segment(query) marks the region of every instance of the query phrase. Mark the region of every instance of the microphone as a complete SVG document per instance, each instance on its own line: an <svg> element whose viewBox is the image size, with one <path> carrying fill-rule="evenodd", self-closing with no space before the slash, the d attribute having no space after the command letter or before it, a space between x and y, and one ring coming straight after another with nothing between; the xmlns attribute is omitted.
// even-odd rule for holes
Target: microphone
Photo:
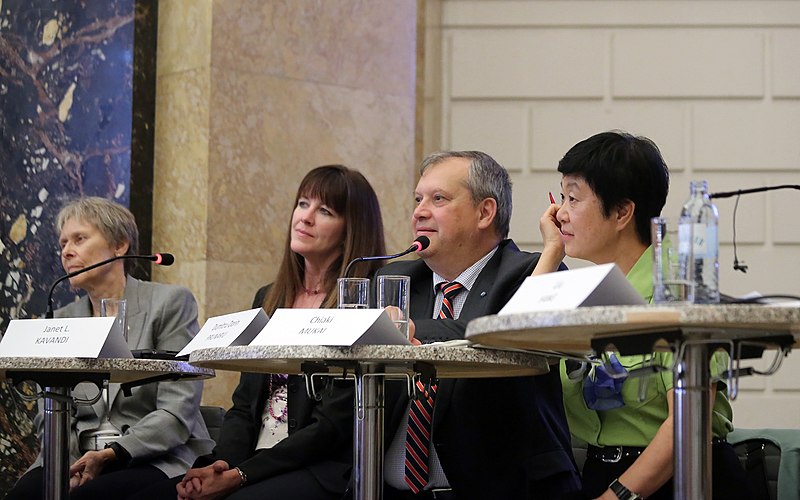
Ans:
<svg viewBox="0 0 800 500"><path fill-rule="evenodd" d="M407 249L399 253L391 255L360 257L353 259L347 266L343 274L343 277L347 277L351 268L355 263L363 261L384 260L391 260L408 254L414 252L419 252L427 248L430 244L430 239L426 236L419 236L414 241Z"/></svg>
<svg viewBox="0 0 800 500"><path fill-rule="evenodd" d="M91 265L60 277L51 285L48 296L48 305L45 318L53 318L53 293L56 286L63 281L75 276L115 261L122 259L140 259L153 261L156 264L166 266L172 265L175 260L174 256L169 253L158 253L151 255L121 255L110 258Z"/></svg>
<svg viewBox="0 0 800 500"><path fill-rule="evenodd" d="M736 202L734 206L732 226L733 224L733 248L734 254L733 269L746 274L748 267L743 261L739 261L737 252L736 235L736 215L738 207L739 196L743 194L747 194L763 192L782 189L791 189L800 190L800 185L783 184L785 185L768 186L731 191L727 192L712 193L708 194L710 198L726 198L736 196Z"/></svg>
<svg viewBox="0 0 800 500"><path fill-rule="evenodd" d="M734 191L714 193L709 194L709 198L726 198L746 194L762 192L781 189L793 189L800 190L800 185L791 185L787 184L785 185L771 186L757 187L759 188L742 189Z"/></svg>

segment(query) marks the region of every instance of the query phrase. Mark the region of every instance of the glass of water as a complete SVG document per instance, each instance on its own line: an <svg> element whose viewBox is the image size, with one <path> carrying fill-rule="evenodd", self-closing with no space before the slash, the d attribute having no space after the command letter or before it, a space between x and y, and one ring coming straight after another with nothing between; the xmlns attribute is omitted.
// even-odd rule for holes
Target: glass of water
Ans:
<svg viewBox="0 0 800 500"><path fill-rule="evenodd" d="M126 299L106 298L102 298L100 306L100 316L105 317L117 317L114 325L121 333L127 344L128 338L126 311Z"/></svg>
<svg viewBox="0 0 800 500"><path fill-rule="evenodd" d="M343 309L367 309L369 306L369 300L370 280L367 278L338 278L338 308Z"/></svg>
<svg viewBox="0 0 800 500"><path fill-rule="evenodd" d="M651 226L653 257L653 302L664 304L691 304L694 299L694 289L692 271L692 234L681 234L687 231L691 232L691 227L681 226L677 217L656 217L651 220Z"/></svg>
<svg viewBox="0 0 800 500"><path fill-rule="evenodd" d="M404 336L408 339L408 327L410 292L410 277L399 275L382 275L377 277L377 308L386 309L387 313Z"/></svg>

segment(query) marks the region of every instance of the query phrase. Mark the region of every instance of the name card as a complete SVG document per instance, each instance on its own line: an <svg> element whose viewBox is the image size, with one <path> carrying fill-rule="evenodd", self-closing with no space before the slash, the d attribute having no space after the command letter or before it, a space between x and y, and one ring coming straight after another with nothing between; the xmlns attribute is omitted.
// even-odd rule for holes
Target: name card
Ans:
<svg viewBox="0 0 800 500"><path fill-rule="evenodd" d="M551 310L573 309L577 307L615 305L645 305L645 301L627 280L618 267L612 263L571 270L528 277L515 294L498 314L500 315Z"/></svg>
<svg viewBox="0 0 800 500"><path fill-rule="evenodd" d="M264 327L269 320L268 316L261 307L253 309L209 318L195 337L179 352L178 356L186 355L199 348L224 347L235 345L248 345Z"/></svg>
<svg viewBox="0 0 800 500"><path fill-rule="evenodd" d="M13 357L60 357L97 358L131 358L132 354L123 337L114 317L90 317L86 318L64 318L12 320L0 343L0 356Z"/></svg>
<svg viewBox="0 0 800 500"><path fill-rule="evenodd" d="M370 345L411 345L407 338L402 334L385 312L381 309L278 309L264 328L249 345L314 345L337 346Z"/></svg>

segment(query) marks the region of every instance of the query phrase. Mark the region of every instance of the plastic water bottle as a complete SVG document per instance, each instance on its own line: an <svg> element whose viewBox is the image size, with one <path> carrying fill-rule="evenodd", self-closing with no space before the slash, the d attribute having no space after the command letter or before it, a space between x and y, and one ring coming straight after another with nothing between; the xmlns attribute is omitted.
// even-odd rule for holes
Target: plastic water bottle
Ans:
<svg viewBox="0 0 800 500"><path fill-rule="evenodd" d="M694 303L718 303L720 299L719 289L718 258L719 253L718 236L718 209L711 201L708 191L708 185L706 181L691 181L690 186L690 196L681 211L680 226L687 229L692 228L691 233L685 230L685 234L693 234L693 240L692 249L693 255Z"/></svg>

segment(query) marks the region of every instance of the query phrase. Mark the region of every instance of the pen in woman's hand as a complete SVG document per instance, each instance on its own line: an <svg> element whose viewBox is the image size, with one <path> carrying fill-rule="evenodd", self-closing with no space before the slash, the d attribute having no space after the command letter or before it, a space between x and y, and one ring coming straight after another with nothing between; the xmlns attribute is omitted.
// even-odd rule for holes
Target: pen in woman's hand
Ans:
<svg viewBox="0 0 800 500"><path fill-rule="evenodd" d="M551 204L555 204L556 202L552 193L553 192L549 192L549 199Z"/></svg>

